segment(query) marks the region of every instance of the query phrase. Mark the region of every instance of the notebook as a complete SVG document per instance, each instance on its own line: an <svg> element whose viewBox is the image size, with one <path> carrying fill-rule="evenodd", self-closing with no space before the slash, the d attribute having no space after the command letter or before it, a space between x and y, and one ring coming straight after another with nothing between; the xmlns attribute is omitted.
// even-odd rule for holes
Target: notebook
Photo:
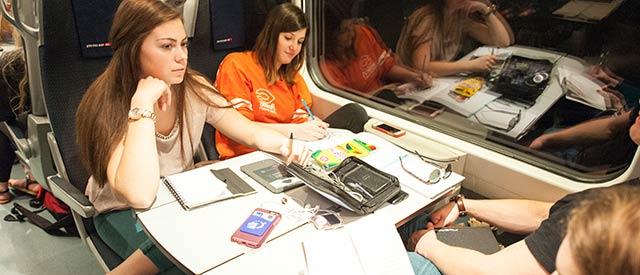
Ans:
<svg viewBox="0 0 640 275"><path fill-rule="evenodd" d="M305 259L307 275L342 274L359 275L413 274L410 262L394 224L385 222L375 215L369 215L347 225L342 229L323 231L317 231L312 235L305 238L302 244L302 253Z"/></svg>
<svg viewBox="0 0 640 275"><path fill-rule="evenodd" d="M230 169L211 170L204 168L200 168L168 176L162 177L162 181L176 198L181 205L183 209L188 210L211 203L235 197L247 195L257 192Z"/></svg>
<svg viewBox="0 0 640 275"><path fill-rule="evenodd" d="M460 228L443 228L436 231L437 239L449 245L453 246L466 248L480 252L484 254L489 255L498 252L501 248L492 231L489 227L464 227Z"/></svg>

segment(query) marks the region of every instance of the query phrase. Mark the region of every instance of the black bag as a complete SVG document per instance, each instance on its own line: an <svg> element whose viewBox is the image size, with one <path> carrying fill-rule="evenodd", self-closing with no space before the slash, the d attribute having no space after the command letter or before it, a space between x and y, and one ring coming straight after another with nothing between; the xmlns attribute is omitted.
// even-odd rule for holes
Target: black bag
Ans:
<svg viewBox="0 0 640 275"><path fill-rule="evenodd" d="M533 59L514 55L507 60L498 76L488 80L492 86L491 90L502 94L504 98L516 101L530 106L534 104L539 96L546 88L550 79L551 72L554 64L548 60L544 59Z"/></svg>
<svg viewBox="0 0 640 275"><path fill-rule="evenodd" d="M294 163L288 165L288 171L293 175L299 178L309 187L328 199L344 207L353 212L360 214L366 214L371 213L382 206L383 204L401 191L400 185L397 177L376 169L359 158L351 156L347 158L331 172L326 172L320 168L306 168Z"/></svg>
<svg viewBox="0 0 640 275"><path fill-rule="evenodd" d="M72 214L68 206L58 199L54 197L51 193L42 188L30 203L31 206L39 209L32 211L17 203L14 203L14 206L11 210L11 214L5 216L4 220L10 222L21 222L28 221L42 229L50 235L59 236L79 236ZM39 214L46 210L53 216L54 222L49 221L48 219Z"/></svg>

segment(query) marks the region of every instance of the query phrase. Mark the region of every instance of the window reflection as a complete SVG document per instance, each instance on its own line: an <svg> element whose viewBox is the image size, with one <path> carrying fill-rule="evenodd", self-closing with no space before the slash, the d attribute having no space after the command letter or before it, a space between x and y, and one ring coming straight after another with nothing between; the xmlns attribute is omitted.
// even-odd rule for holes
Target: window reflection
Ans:
<svg viewBox="0 0 640 275"><path fill-rule="evenodd" d="M609 1L603 5L612 5L605 16L588 13L568 18L564 1L497 0L493 2L462 0L413 0L399 1L368 0L350 1L328 0L320 4L323 14L323 33L320 40L323 50L319 58L322 75L334 87L395 108L395 112L407 112L419 121L431 121L481 146L491 143L500 150L526 161L540 157L549 162L543 165L557 172L579 175L586 173L602 175L621 171L629 165L637 148L630 135L637 116L640 96L640 55L637 45L640 41L640 30L636 29L640 18L638 1ZM426 81L426 73L432 77L433 81ZM456 86L465 81L470 85Z"/></svg>

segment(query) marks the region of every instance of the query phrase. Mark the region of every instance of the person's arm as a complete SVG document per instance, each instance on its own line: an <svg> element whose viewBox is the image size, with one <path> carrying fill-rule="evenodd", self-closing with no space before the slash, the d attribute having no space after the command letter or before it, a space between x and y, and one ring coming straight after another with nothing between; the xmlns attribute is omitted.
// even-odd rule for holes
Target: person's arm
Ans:
<svg viewBox="0 0 640 275"><path fill-rule="evenodd" d="M553 203L530 200L518 199L475 200L469 199L464 199L464 204L468 214L480 220L494 225L503 230L514 233L527 234L536 230L540 225L542 221L548 218L549 211Z"/></svg>
<svg viewBox="0 0 640 275"><path fill-rule="evenodd" d="M278 132L283 135L288 135L292 132L296 139L306 141L312 141L321 139L325 137L327 133L327 129L330 125L318 118L314 118L313 120L308 120L303 123L270 123L256 122L261 126Z"/></svg>
<svg viewBox="0 0 640 275"><path fill-rule="evenodd" d="M287 157L287 161L295 161L304 163L308 157L308 152L302 143L297 141L293 142L293 146L292 151L289 151L290 142L289 137L281 134L276 131L266 127L262 127L263 124L256 123L248 119L234 109L229 109L224 113L223 117L216 122L213 126L223 134L237 142L250 147L256 148L263 151L280 154Z"/></svg>
<svg viewBox="0 0 640 275"><path fill-rule="evenodd" d="M619 116L615 116L592 120L579 124L569 128L552 133L539 136L530 144L530 148L538 150L546 148L562 147L569 145L579 145L592 144L596 142L610 139L621 131L628 131L625 128L629 121L631 112L629 111Z"/></svg>
<svg viewBox="0 0 640 275"><path fill-rule="evenodd" d="M468 31L469 35L485 45L500 47L507 47L513 43L513 35L508 23L506 21L495 9L492 9L485 4L477 1L470 1L468 8L468 14L479 13L483 15L488 14L485 18L484 23L479 23L474 21L470 22Z"/></svg>
<svg viewBox="0 0 640 275"><path fill-rule="evenodd" d="M396 82L406 83L413 82L419 83L422 87L426 88L431 86L432 82L431 75L426 72L418 72L405 67L405 66L398 64L394 64L387 73L385 77L390 80Z"/></svg>
<svg viewBox="0 0 640 275"><path fill-rule="evenodd" d="M468 214L481 220L496 226L506 231L514 233L531 233L539 227L541 222L547 218L552 203L543 202L528 200L508 199L500 200L481 200L463 199L463 203ZM431 215L431 220L437 228L450 225L458 218L460 210L455 202L450 202L441 208L435 211Z"/></svg>
<svg viewBox="0 0 640 275"><path fill-rule="evenodd" d="M433 73L436 76L445 76L452 75L464 72L484 72L489 71L496 61L495 56L488 55L479 57L472 60L444 61L431 60L431 42L427 42L419 45L413 53L413 61L414 67L420 71L429 72Z"/></svg>
<svg viewBox="0 0 640 275"><path fill-rule="evenodd" d="M132 208L147 208L154 202L157 191L160 174L159 169L159 157L157 153L155 134L155 125L153 120L149 118L141 118L135 121L129 121L125 135L118 143L111 155L107 167L107 177L112 190L118 199L125 202ZM152 77L148 77L139 81L136 91L131 101L131 108L139 108L143 110L164 110L171 105L171 91L164 81Z"/></svg>
<svg viewBox="0 0 640 275"><path fill-rule="evenodd" d="M438 241L433 230L428 230L420 239L416 247L416 252L433 262L443 274L536 274L548 274L542 265L540 265L528 248L523 240L511 245L500 251L490 255L486 255L476 251L464 248L451 246Z"/></svg>

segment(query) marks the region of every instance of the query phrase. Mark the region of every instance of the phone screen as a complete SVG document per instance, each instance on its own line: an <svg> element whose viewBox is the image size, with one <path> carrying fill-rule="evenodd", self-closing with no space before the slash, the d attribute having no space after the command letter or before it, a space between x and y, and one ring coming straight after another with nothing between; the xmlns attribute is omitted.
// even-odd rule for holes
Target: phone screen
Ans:
<svg viewBox="0 0 640 275"><path fill-rule="evenodd" d="M389 132L394 133L400 132L402 130L393 127L389 125L383 123L376 126L377 127L378 127Z"/></svg>
<svg viewBox="0 0 640 275"><path fill-rule="evenodd" d="M257 210L248 218L247 218L240 228L241 232L249 234L256 236L262 236L272 225L276 218L276 215L272 213L264 212Z"/></svg>

